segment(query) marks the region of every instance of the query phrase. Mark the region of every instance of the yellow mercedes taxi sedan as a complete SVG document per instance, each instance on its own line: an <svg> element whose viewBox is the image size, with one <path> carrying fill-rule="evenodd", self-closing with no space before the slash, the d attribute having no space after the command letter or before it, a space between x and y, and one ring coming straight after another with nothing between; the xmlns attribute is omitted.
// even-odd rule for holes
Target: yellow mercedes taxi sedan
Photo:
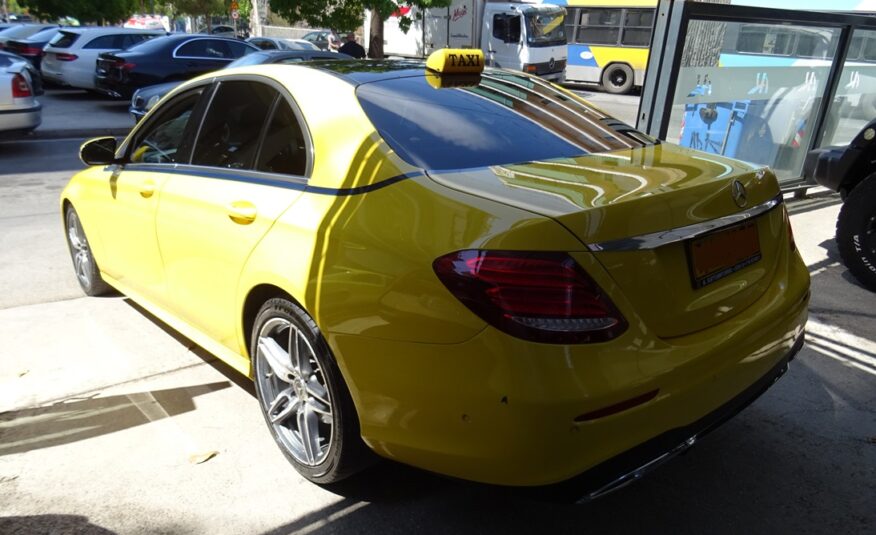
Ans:
<svg viewBox="0 0 876 535"><path fill-rule="evenodd" d="M73 176L60 201L77 278L89 296L115 287L174 328L253 379L269 430L294 467L311 482L328 483L352 474L377 455L454 477L512 486L539 486L573 479L584 497L595 497L634 480L752 401L780 376L802 344L809 294L809 275L796 250L776 178L768 169L659 142L606 115L572 93L522 73L482 68L483 58L474 51L443 51L426 62L337 62L249 67L210 74L175 88L119 145L110 137L83 144L81 158L94 166Z"/></svg>

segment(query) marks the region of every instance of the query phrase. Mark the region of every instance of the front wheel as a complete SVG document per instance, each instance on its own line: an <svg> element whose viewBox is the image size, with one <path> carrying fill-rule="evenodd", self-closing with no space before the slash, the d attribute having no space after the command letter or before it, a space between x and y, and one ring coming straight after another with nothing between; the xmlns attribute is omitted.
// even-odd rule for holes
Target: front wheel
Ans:
<svg viewBox="0 0 876 535"><path fill-rule="evenodd" d="M608 92L614 94L625 94L631 91L634 83L634 74L631 68L625 64L612 64L603 71L601 80L603 88Z"/></svg>
<svg viewBox="0 0 876 535"><path fill-rule="evenodd" d="M274 438L287 458L301 475L314 483L325 484L340 480L354 474L368 464L369 452L361 439L357 415L351 397L330 349L312 319L297 305L285 299L277 298L266 302L258 313L253 329L251 353L254 357L255 385L262 412Z"/></svg>
<svg viewBox="0 0 876 535"><path fill-rule="evenodd" d="M837 223L836 239L839 251L845 265L860 283L872 291L876 291L876 173L869 176L848 193L839 215Z"/></svg>
<svg viewBox="0 0 876 535"><path fill-rule="evenodd" d="M67 241L76 276L80 286L86 295L95 296L105 294L111 291L111 287L102 279L78 215L74 208L70 205L65 214L65 222Z"/></svg>

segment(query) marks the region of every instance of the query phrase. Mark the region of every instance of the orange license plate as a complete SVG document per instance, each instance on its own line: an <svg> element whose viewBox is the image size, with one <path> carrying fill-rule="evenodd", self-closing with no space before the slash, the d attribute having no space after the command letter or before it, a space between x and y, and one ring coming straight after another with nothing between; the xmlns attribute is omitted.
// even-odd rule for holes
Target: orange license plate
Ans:
<svg viewBox="0 0 876 535"><path fill-rule="evenodd" d="M756 221L749 221L691 240L688 244L688 252L691 276L694 288L698 289L713 283L759 261L762 258Z"/></svg>

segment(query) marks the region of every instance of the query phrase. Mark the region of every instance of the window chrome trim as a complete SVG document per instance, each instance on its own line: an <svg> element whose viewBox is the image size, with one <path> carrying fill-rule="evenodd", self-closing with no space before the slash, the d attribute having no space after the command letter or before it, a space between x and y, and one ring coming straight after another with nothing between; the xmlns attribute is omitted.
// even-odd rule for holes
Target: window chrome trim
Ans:
<svg viewBox="0 0 876 535"><path fill-rule="evenodd" d="M231 39L219 37L203 36L205 37L197 37L186 40L175 47L172 52L172 59L195 59L221 61L226 61L230 62L240 58L233 57L223 58L204 56L186 56L178 55L177 53L179 49L188 44L197 41L204 40L219 41L229 43L241 43L252 49L253 52L261 50L259 48L243 41L239 41ZM229 45L229 51L231 51L231 47Z"/></svg>
<svg viewBox="0 0 876 535"><path fill-rule="evenodd" d="M783 195L779 194L765 202L741 212L700 223L633 237L625 238L592 244L588 245L592 252L607 251L618 251L649 250L670 244L685 241L761 215L770 211L783 203Z"/></svg>

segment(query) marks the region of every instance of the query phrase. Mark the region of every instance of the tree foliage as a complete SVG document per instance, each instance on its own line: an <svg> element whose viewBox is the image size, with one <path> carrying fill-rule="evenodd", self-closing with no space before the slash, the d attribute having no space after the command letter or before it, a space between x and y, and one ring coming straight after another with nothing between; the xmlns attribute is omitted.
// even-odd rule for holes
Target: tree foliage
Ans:
<svg viewBox="0 0 876 535"><path fill-rule="evenodd" d="M452 0L285 0L270 0L271 10L291 22L303 21L315 27L349 30L355 29L362 25L365 11L370 11L379 24L372 24L372 47L379 45L379 54L368 53L373 57L382 57L382 22L395 13L399 14L399 24L403 31L407 31L413 20L403 8L416 7L420 9L449 6Z"/></svg>
<svg viewBox="0 0 876 535"><path fill-rule="evenodd" d="M38 17L50 20L57 19L61 17L70 16L84 22L90 21L95 22L100 21L115 22L127 19L131 14L135 13L140 4L138 0L19 0L18 3L23 7L27 7L30 13Z"/></svg>

